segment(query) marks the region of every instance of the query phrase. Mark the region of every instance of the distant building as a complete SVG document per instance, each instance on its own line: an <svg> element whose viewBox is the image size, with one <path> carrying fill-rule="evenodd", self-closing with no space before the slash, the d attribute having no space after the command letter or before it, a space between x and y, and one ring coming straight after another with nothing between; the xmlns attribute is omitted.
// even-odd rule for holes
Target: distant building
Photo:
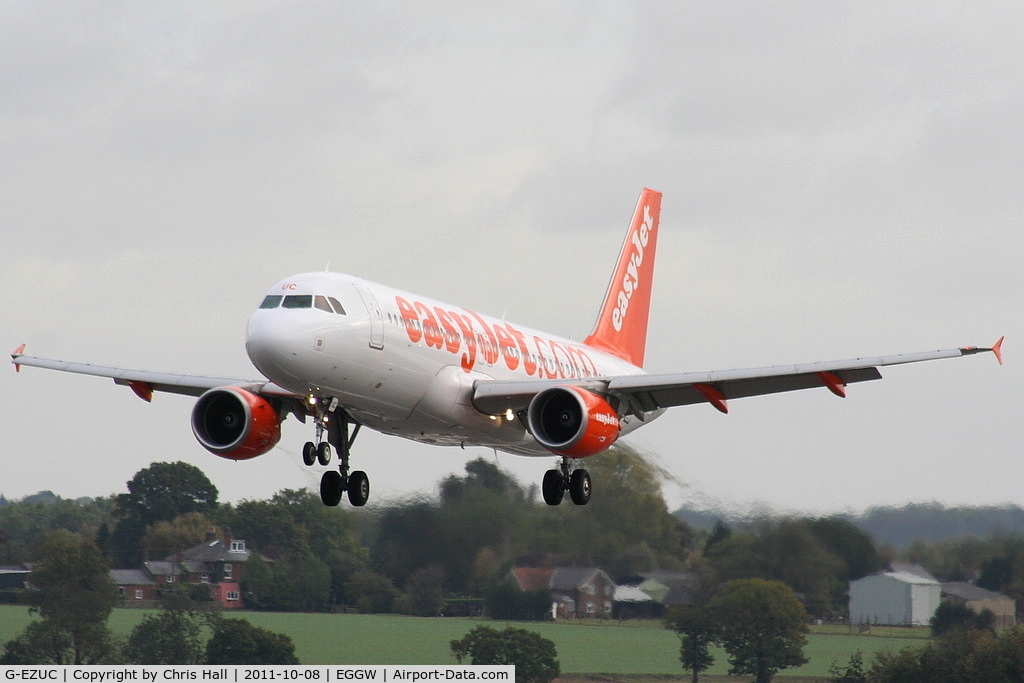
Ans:
<svg viewBox="0 0 1024 683"><path fill-rule="evenodd" d="M613 613L616 585L606 572L598 568L563 567L553 568L517 567L512 570L512 575L521 591L534 591L546 588L550 590L553 596L552 614L556 618L611 618Z"/></svg>
<svg viewBox="0 0 1024 683"><path fill-rule="evenodd" d="M850 582L849 587L850 622L855 624L902 625L927 625L940 603L942 589L938 581L922 568L915 566L896 565L892 570L879 573Z"/></svg>
<svg viewBox="0 0 1024 683"><path fill-rule="evenodd" d="M111 569L111 578L117 586L124 606L150 606L158 600L163 590L178 584L207 586L214 601L226 609L244 608L241 587L245 564L254 554L246 545L246 541L231 538L219 539L209 533L206 542L176 555L169 556L163 560L146 562L141 569Z"/></svg>
<svg viewBox="0 0 1024 683"><path fill-rule="evenodd" d="M941 584L942 600L966 606L976 613L980 614L987 609L992 612L995 617L994 627L999 628L1013 626L1015 622L1015 601L1007 596L984 589L969 583L956 582Z"/></svg>
<svg viewBox="0 0 1024 683"><path fill-rule="evenodd" d="M0 566L0 590L20 590L26 588L31 573L31 569L24 565L19 565L15 566Z"/></svg>
<svg viewBox="0 0 1024 683"><path fill-rule="evenodd" d="M582 568L570 567L554 569L551 579L550 588L556 600L558 616L582 618L612 618L613 606L616 585L606 572L597 568Z"/></svg>

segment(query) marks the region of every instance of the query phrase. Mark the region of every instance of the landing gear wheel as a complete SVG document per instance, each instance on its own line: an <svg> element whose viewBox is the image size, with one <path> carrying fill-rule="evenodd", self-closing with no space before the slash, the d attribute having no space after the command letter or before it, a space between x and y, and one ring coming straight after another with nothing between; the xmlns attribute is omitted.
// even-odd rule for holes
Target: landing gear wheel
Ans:
<svg viewBox="0 0 1024 683"><path fill-rule="evenodd" d="M332 470L324 473L320 485L320 493L322 501L326 506L335 507L340 503L344 490L344 484L343 479L340 473Z"/></svg>
<svg viewBox="0 0 1024 683"><path fill-rule="evenodd" d="M319 463L324 466L328 465L330 462L332 457L331 446L327 441L322 441L316 448L316 457Z"/></svg>
<svg viewBox="0 0 1024 683"><path fill-rule="evenodd" d="M542 493L545 503L551 506L556 506L560 504L563 498L565 489L563 476L559 470L552 469L545 472L542 484Z"/></svg>
<svg viewBox="0 0 1024 683"><path fill-rule="evenodd" d="M579 505L586 505L590 499L591 493L591 479L589 473L584 469L577 469L570 478L569 487L570 496L574 504Z"/></svg>
<svg viewBox="0 0 1024 683"><path fill-rule="evenodd" d="M312 442L306 442L304 445L302 454L303 462L307 467L312 465L316 462L317 450L316 444Z"/></svg>
<svg viewBox="0 0 1024 683"><path fill-rule="evenodd" d="M365 505L369 499L370 489L368 477L364 471L355 471L350 474L348 484L348 497L351 504L356 507L360 507Z"/></svg>

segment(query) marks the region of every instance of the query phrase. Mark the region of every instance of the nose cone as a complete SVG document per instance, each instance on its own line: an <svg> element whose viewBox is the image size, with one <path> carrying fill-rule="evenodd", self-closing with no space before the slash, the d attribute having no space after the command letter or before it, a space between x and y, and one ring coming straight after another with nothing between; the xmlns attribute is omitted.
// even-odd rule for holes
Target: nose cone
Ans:
<svg viewBox="0 0 1024 683"><path fill-rule="evenodd" d="M258 309L249 318L246 341L246 352L254 366L267 378L284 387L293 383L296 377L291 370L299 359L295 336L289 333L289 329L277 311Z"/></svg>

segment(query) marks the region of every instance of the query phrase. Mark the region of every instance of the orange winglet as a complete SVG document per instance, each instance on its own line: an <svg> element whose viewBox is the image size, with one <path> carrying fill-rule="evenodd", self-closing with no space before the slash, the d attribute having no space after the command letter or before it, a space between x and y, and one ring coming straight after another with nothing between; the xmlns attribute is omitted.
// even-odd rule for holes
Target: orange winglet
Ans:
<svg viewBox="0 0 1024 683"><path fill-rule="evenodd" d="M841 398L846 398L846 384L835 374L831 372L817 372L816 375L829 390L835 395Z"/></svg>
<svg viewBox="0 0 1024 683"><path fill-rule="evenodd" d="M697 383L692 386L715 408L723 414L728 414L728 409L727 400L720 390L709 384Z"/></svg>
<svg viewBox="0 0 1024 683"><path fill-rule="evenodd" d="M151 402L153 395L153 388L151 384L139 381L129 381L128 385L138 397L147 402Z"/></svg>
<svg viewBox="0 0 1024 683"><path fill-rule="evenodd" d="M994 354L999 364L1002 365L1003 361L1001 347L1006 336L1001 336L993 346L991 350Z"/></svg>
<svg viewBox="0 0 1024 683"><path fill-rule="evenodd" d="M15 359L15 363L14 363L16 371L20 373L20 364L17 363L16 360L18 356L22 355L27 345L23 343L12 353L12 358Z"/></svg>

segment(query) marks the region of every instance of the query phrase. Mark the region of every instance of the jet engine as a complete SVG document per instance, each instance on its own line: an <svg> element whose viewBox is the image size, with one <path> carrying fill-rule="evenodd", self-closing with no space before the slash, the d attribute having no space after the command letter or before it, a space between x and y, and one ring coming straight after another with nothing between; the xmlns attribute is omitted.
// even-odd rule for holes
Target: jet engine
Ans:
<svg viewBox="0 0 1024 683"><path fill-rule="evenodd" d="M192 411L191 421L193 433L202 446L216 455L233 460L246 460L266 453L276 445L281 436L280 420L277 410L264 398L243 389L235 387L222 387L208 390L198 400Z"/></svg>
<svg viewBox="0 0 1024 683"><path fill-rule="evenodd" d="M541 445L557 454L570 457L587 457L605 450L615 442L620 432L620 425L617 413L602 397L575 386L555 386L538 393L528 405L527 421L530 432Z"/></svg>

